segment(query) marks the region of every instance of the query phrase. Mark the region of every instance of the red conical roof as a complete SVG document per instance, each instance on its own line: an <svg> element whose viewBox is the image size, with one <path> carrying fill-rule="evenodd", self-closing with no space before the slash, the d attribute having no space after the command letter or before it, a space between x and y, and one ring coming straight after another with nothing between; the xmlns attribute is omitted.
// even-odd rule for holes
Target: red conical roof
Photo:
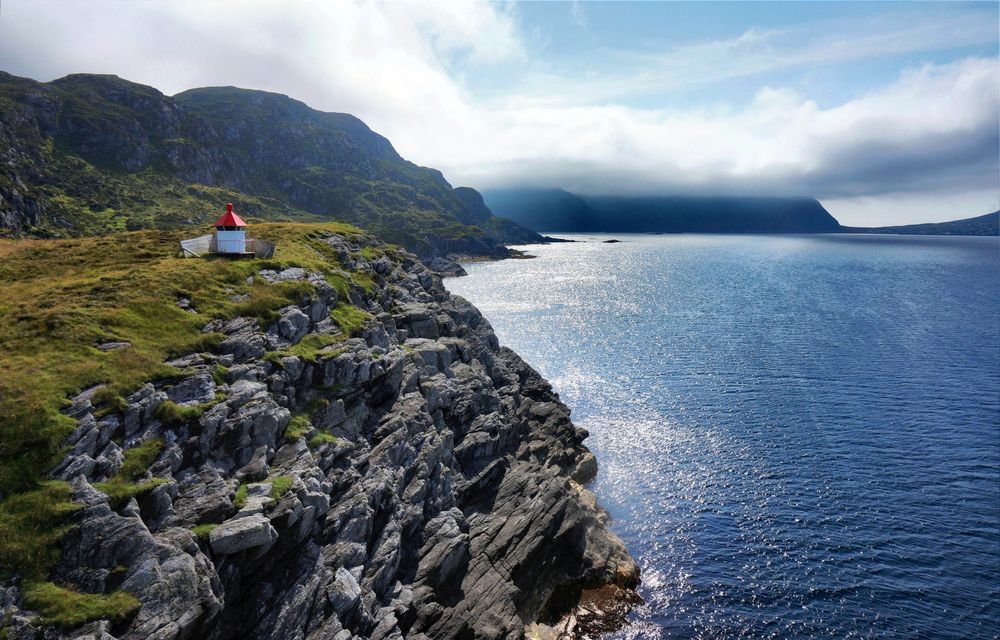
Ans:
<svg viewBox="0 0 1000 640"><path fill-rule="evenodd" d="M246 228L247 224L234 212L232 203L227 203L226 208L226 213L215 222L214 225L216 227L233 226Z"/></svg>

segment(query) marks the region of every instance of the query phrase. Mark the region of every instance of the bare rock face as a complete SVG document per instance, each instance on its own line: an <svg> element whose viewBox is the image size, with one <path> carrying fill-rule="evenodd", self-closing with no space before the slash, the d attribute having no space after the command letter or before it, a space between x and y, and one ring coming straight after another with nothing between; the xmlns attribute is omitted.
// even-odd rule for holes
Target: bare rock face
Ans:
<svg viewBox="0 0 1000 640"><path fill-rule="evenodd" d="M253 548L269 545L277 539L278 535L268 519L258 513L239 518L234 518L226 521L211 531L210 536L211 549L217 555L230 555Z"/></svg>
<svg viewBox="0 0 1000 640"><path fill-rule="evenodd" d="M349 267L370 273L374 289L353 288L349 298L372 316L359 338L345 338L329 319L329 310L343 303L331 287L319 287L299 304L282 310L274 327L261 327L252 319L217 321L205 329L225 333L219 353L179 358L189 376L168 386L152 382L128 399L124 414L95 420L87 393L73 400L71 413L80 422L57 473L72 480L81 509L76 528L67 536L57 578L86 592L129 591L143 604L133 618L117 625L94 623L95 637L121 639L389 639L523 638L526 625L626 607L638 582L638 569L619 539L606 529L607 515L581 485L596 473L596 460L583 444L587 431L576 428L552 387L512 351L500 347L490 325L471 304L448 293L437 276L407 253L368 262L344 238L330 237L332 249L355 257ZM144 479L161 478L157 487L124 506L113 506L93 485L115 473L109 458L156 437L165 445ZM0 604L10 615L14 637L76 638L80 630L35 629L14 588L0 591ZM291 345L313 332L341 338L308 360L289 354L264 358L264 345ZM167 399L190 406L217 403L184 424L161 424L155 409ZM280 278L316 281L317 273L282 271ZM587 603L594 592L603 594L600 607ZM229 365L220 381L218 363Z"/></svg>

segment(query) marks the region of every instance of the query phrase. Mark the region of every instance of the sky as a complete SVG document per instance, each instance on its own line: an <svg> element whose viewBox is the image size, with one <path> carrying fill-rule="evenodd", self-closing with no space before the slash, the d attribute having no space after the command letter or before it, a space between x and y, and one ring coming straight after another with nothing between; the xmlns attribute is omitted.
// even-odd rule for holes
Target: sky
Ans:
<svg viewBox="0 0 1000 640"><path fill-rule="evenodd" d="M110 1L0 0L0 70L45 81L75 72L110 73L154 87L169 95L198 86L231 85L284 93L320 110L353 113L387 138L406 159L442 170L452 185L478 188L556 187L583 194L696 194L816 196L843 224L868 226L949 220L1000 209L1000 3L762 2L555 2L497 3L462 0L359 2Z"/></svg>

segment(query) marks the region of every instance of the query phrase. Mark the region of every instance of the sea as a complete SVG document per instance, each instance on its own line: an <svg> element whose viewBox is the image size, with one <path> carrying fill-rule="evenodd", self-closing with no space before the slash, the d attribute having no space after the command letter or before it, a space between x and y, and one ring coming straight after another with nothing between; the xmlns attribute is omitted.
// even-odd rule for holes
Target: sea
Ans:
<svg viewBox="0 0 1000 640"><path fill-rule="evenodd" d="M445 280L448 288L478 306L504 343L551 381L578 425L590 430L587 444L599 459L600 472L590 487L613 516L613 527L642 568L641 604L617 638L1000 638L1000 244L997 238L860 235L681 235L575 235L566 243L518 247L537 257L465 265L469 276Z"/></svg>

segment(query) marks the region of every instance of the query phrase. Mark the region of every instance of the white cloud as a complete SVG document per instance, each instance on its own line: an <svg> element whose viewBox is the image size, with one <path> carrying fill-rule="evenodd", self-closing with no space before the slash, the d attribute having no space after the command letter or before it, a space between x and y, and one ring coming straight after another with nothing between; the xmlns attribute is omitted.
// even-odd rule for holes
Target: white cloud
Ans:
<svg viewBox="0 0 1000 640"><path fill-rule="evenodd" d="M823 107L809 97L781 87L762 87L748 104L677 109L631 108L623 98L651 82L686 84L750 75L784 64L808 65L852 57L939 48L986 38L996 25L979 26L965 16L921 22L865 25L796 44L787 31L750 30L735 40L683 46L656 56L616 54L622 78L543 75L528 54L514 6L468 0L441 0L431 3L366 1L265 3L209 2L7 2L0 14L0 69L45 80L73 72L113 73L172 93L195 86L234 85L286 93L319 109L354 113L391 140L405 158L443 170L452 183L483 187L509 185L560 186L584 192L680 192L808 194L841 204L884 194L996 192L997 146L1000 142L1000 83L997 59L969 58L950 64L915 66L889 85L839 105ZM485 100L469 90L462 73L488 73L499 65L528 79L499 99ZM896 194L884 202L902 202Z"/></svg>

